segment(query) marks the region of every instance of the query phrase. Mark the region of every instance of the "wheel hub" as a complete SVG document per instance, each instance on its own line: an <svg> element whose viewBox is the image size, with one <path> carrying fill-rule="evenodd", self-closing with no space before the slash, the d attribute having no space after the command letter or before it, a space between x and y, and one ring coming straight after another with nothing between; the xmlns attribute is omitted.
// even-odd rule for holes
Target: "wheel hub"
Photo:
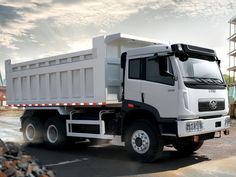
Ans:
<svg viewBox="0 0 236 177"><path fill-rule="evenodd" d="M131 141L132 146L134 150L135 151L140 154L144 154L145 153L149 150L150 144L150 140L148 135L145 131L141 130L138 130L136 131L132 134Z"/></svg>
<svg viewBox="0 0 236 177"><path fill-rule="evenodd" d="M138 147L141 147L143 142L142 143L142 139L141 138L137 138L136 137L135 142Z"/></svg>

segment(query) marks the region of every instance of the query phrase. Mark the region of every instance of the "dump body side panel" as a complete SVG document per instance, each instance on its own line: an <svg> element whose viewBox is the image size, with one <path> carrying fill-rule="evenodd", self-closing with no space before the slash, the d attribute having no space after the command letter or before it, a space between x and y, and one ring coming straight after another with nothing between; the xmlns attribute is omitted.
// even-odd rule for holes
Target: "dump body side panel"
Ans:
<svg viewBox="0 0 236 177"><path fill-rule="evenodd" d="M10 60L6 60L7 84L7 92L8 104L48 104L67 103L102 102L106 101L104 71L104 58L98 55L97 49L78 52L71 54L48 58L16 64L11 64Z"/></svg>

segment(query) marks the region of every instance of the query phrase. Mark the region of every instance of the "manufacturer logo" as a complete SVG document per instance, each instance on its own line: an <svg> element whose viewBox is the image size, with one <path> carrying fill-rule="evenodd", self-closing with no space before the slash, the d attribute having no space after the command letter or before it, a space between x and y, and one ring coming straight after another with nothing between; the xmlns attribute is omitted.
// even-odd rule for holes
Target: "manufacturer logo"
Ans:
<svg viewBox="0 0 236 177"><path fill-rule="evenodd" d="M209 93L215 93L217 91L212 89L207 91L209 91Z"/></svg>
<svg viewBox="0 0 236 177"><path fill-rule="evenodd" d="M217 101L213 100L212 99L209 103L209 106L211 110L216 110L217 108Z"/></svg>

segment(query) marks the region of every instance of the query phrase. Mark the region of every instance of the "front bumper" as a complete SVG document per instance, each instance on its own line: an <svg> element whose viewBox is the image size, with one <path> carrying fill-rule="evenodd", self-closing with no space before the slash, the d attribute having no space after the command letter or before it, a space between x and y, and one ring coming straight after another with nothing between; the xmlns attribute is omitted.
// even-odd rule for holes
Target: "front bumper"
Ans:
<svg viewBox="0 0 236 177"><path fill-rule="evenodd" d="M230 119L230 117L228 116L223 116L218 118L204 119L186 120L179 120L177 121L177 125L178 137L186 137L195 135L199 135L214 132L216 132L228 129L230 128L230 124L226 124L226 121ZM201 129L198 129L194 131L188 131L186 127L190 123L195 121L201 121L202 127Z"/></svg>

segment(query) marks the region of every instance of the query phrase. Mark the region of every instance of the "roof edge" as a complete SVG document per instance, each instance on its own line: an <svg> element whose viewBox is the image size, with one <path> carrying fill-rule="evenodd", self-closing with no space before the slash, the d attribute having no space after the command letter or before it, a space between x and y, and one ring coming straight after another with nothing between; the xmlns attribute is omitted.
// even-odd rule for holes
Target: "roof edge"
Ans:
<svg viewBox="0 0 236 177"><path fill-rule="evenodd" d="M116 40L121 39L129 39L139 41L147 42L155 44L162 44L163 42L153 39L147 38L136 36L131 35L127 34L120 33L116 33L114 34L110 34L105 36L105 43L108 44Z"/></svg>

